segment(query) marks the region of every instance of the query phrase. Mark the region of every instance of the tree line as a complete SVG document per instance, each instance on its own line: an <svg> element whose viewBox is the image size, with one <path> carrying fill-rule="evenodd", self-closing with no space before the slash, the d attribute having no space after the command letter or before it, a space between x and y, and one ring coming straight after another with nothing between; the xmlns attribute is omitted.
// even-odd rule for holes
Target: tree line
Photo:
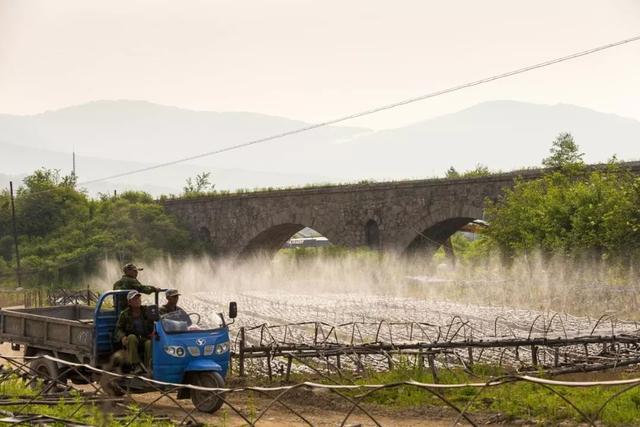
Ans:
<svg viewBox="0 0 640 427"><path fill-rule="evenodd" d="M209 248L191 238L187 229L165 211L149 194L142 192L126 192L116 196L102 195L96 199L90 198L85 191L77 189L74 175L62 176L57 170L40 169L25 178L24 183L15 194L16 222L24 285L46 284L75 285L84 275L92 273L101 259L116 259L123 263L133 260L148 260L165 255L182 256L189 254L206 252ZM12 230L11 203L9 191L5 189L0 194L0 283L15 283L16 260Z"/></svg>

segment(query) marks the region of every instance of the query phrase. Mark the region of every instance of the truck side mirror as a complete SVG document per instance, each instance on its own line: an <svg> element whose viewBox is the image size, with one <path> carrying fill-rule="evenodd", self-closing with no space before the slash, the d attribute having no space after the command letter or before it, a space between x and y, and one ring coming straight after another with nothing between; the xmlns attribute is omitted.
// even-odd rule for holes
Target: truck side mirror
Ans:
<svg viewBox="0 0 640 427"><path fill-rule="evenodd" d="M233 301L229 303L229 318L233 319L237 317L237 303L234 301Z"/></svg>

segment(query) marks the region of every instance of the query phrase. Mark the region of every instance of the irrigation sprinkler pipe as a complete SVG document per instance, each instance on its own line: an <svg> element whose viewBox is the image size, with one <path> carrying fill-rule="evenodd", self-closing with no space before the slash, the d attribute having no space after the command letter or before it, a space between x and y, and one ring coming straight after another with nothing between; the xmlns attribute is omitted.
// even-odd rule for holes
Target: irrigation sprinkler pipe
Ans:
<svg viewBox="0 0 640 427"><path fill-rule="evenodd" d="M298 344L278 346L277 350L281 353L311 351L322 351L326 354L335 351L343 351L347 348L351 351L366 353L366 352L377 353L382 351L415 350L421 349L426 350L464 348L472 347L479 348L531 347L529 346L552 347L559 347L609 343L640 343L640 336L618 335L610 336L588 336L572 338L550 338L510 339L502 340L450 341L415 343L373 343L357 345L339 344L326 344L318 345ZM252 346L244 348L245 357L266 357L266 353L273 353L274 346ZM235 352L233 357L237 357Z"/></svg>

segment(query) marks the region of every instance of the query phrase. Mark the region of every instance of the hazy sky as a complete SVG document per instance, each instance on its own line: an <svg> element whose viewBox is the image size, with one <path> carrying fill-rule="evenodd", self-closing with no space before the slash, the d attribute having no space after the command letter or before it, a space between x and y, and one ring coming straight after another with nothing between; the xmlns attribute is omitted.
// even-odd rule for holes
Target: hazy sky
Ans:
<svg viewBox="0 0 640 427"><path fill-rule="evenodd" d="M224 111L250 111L296 118L311 122L325 120L476 79L640 34L640 1L556 1L417 1L277 0L267 1L55 0L0 0L0 113L29 114L99 99L137 99L201 110ZM640 41L585 58L376 115L349 124L381 128L393 127L458 110L486 100L509 99L549 104L569 103L640 119Z"/></svg>

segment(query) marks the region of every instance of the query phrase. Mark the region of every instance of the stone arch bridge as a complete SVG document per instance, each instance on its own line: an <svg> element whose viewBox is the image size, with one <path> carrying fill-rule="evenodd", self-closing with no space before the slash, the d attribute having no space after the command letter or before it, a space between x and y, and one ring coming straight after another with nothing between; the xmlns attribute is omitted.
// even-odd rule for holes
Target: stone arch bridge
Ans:
<svg viewBox="0 0 640 427"><path fill-rule="evenodd" d="M422 180L253 192L163 201L165 208L189 226L196 237L209 240L219 255L241 256L263 251L274 253L294 234L305 227L313 228L334 244L349 247L367 246L385 251L408 252L424 249L433 250L446 242L452 234L474 220L482 219L485 198L496 200L505 188L513 186L514 178L532 179L541 176L541 170L528 170L517 172L465 179L444 179ZM629 164L636 173L640 172L640 163Z"/></svg>

